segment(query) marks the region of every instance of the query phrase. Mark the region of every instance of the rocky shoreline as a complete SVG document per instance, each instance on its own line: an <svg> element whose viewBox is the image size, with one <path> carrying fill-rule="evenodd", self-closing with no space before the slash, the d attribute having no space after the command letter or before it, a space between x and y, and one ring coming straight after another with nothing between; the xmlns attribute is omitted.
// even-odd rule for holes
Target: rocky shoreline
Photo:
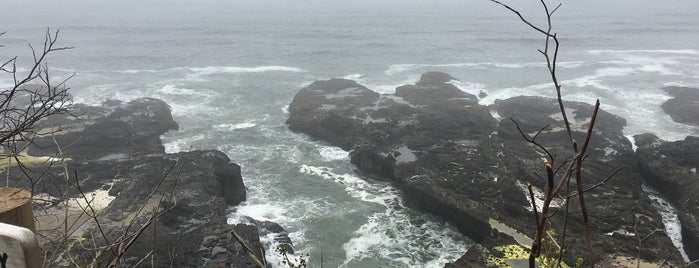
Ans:
<svg viewBox="0 0 699 268"><path fill-rule="evenodd" d="M234 229L260 257L263 247L259 236L275 232L286 245L292 244L278 224L250 219L245 224L227 225L227 208L245 201L246 191L239 167L220 151L195 151L167 154L159 137L166 132L179 129L166 103L156 99L138 99L130 102L106 101L99 107L75 104L72 116L53 117L42 123L43 131L56 133L36 139L36 144L28 148L26 154L29 159L45 159L52 156L51 166L43 165L28 170L30 178L40 178L32 184L21 176L16 186L32 189L38 200L34 204L38 233L47 235L40 235L40 241L47 254L57 260L53 265L71 266L68 260L72 258L79 264L89 264L99 251L93 248L129 240L157 213L163 214L145 228L122 258L122 265L131 266L141 261L157 267L256 267L230 233ZM64 253L65 244L60 244L64 228L69 228L71 255ZM89 219L91 208L98 212L99 227ZM105 261L119 252L113 249L102 252ZM68 214L64 205L61 198L69 199ZM10 173L23 174L15 167ZM78 246L75 241L87 241ZM59 148L63 155L55 155ZM65 159L65 167L59 159Z"/></svg>
<svg viewBox="0 0 699 268"><path fill-rule="evenodd" d="M478 242L463 258L448 267L471 267L484 264L486 256L504 257L502 247L513 243L511 235L493 231L493 222L499 222L527 235L532 229L532 211L524 186L528 180L539 189L543 188L541 157L532 145L525 142L510 118L515 119L523 131L531 134L548 125L538 139L560 159L569 158L565 132L562 127L562 119L555 100L541 97L518 97L497 101L491 106L478 105L478 96L464 93L451 83L456 79L444 73L428 72L415 85L398 86L394 94L380 95L353 81L344 79L317 81L300 90L289 107L289 128L351 151L351 161L364 173L378 179L391 180L402 190L405 198L416 207L446 218L463 233ZM642 262L652 265L666 261L673 266L683 266L684 261L668 236L658 231L664 228L660 215L643 189L644 183L655 185L649 177L648 157L643 157L644 153L657 157L657 152L641 150L636 154L631 143L623 134L624 119L601 110L598 116L583 173L585 188L600 183L617 168L623 167L622 171L598 188L588 193L587 206L591 216L592 237L597 265L618 265L639 255ZM570 102L566 104L576 140L583 140L592 106L582 103ZM687 220L699 214L685 206L676 204L682 211L683 235L687 252L699 252L692 244L697 234L696 223ZM568 235L567 242L569 246L565 260L574 264L578 257L585 257L582 235ZM570 234L582 234L582 227L577 201L570 201L571 216L568 227ZM562 226L563 216L551 219L553 227ZM694 202L693 197L685 196L671 202ZM649 236L639 245L637 238L641 236ZM675 150L678 155L683 156L689 152ZM684 166L696 168L696 161Z"/></svg>
<svg viewBox="0 0 699 268"><path fill-rule="evenodd" d="M445 267L478 267L509 258L504 250L532 232L531 206L524 187L529 180L538 190L543 188L541 155L523 140L511 118L515 119L524 133L532 133L548 125L539 138L550 151L564 159L567 145L557 104L553 99L534 97L515 97L486 106L478 104L479 97L462 92L451 82L457 80L445 73L431 72L424 74L416 84L399 87L394 94L380 95L351 80L337 79L316 82L300 90L289 107L288 128L351 151L351 161L361 172L377 179L391 181L401 189L405 199L414 206L445 218L477 243L460 259ZM156 99L138 99L130 102L106 101L99 107L75 105L74 116L53 117L42 123L44 136L24 152L30 166L27 176L40 179L31 184L15 166L9 172L18 178L16 187L31 188L40 201L34 204L38 230L49 234L62 229L64 221L84 222L90 219L77 207L85 208L86 200L98 211L99 226L88 223L69 228L72 243L71 257L79 263L89 263L97 252L86 245L76 246L76 241L95 241L97 246L118 241L148 221L151 211L165 211L162 216L147 227L123 257L123 265L134 265L144 258L158 266L207 267L255 267L240 245L230 234L233 229L254 249L264 248L259 237L271 234L292 253L291 242L283 228L275 223L246 218L238 224L227 225L227 208L245 200L246 193L239 167L221 152L212 150L167 154L159 136L178 127L166 103ZM623 167L622 171L587 195L597 265L605 266L625 264L639 256L642 262L651 266L664 262L676 267L684 266L682 255L664 232L662 218L643 188L645 184L654 187L677 208L685 250L691 259L699 259L699 201L693 193L698 189L699 139L691 136L682 141L665 142L650 134L635 136L637 151L623 133L625 119L600 110L583 176L588 187L599 183L616 168ZM673 97L663 109L680 123L693 124L698 121L694 108L699 90L688 88L666 88ZM570 101L567 105L577 140L581 141L592 106ZM46 253L58 252L56 265L69 266L69 258L60 247L61 235L47 235L40 238ZM569 235L565 261L571 264L585 255L581 235ZM571 201L570 234L581 234L582 227L576 201ZM68 219L61 198L70 199ZM553 227L562 226L562 216L551 220ZM638 237L646 237L639 246Z"/></svg>

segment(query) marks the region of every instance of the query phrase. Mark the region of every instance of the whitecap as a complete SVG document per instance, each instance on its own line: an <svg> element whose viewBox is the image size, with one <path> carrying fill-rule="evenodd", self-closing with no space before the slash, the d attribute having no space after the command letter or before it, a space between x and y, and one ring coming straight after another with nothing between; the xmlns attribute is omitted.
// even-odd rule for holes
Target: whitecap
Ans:
<svg viewBox="0 0 699 268"><path fill-rule="evenodd" d="M590 54L613 54L636 53L650 53L657 54L655 53L670 54L680 54L695 55L699 55L699 50L690 49L672 50L663 49L653 50L648 49L646 50L587 50L586 52Z"/></svg>
<svg viewBox="0 0 699 268"><path fill-rule="evenodd" d="M482 69L486 69L494 67L509 69L516 69L538 67L546 66L546 63L542 62L509 63L495 62L465 62L463 63L455 63L433 64L394 64L389 66L384 72L385 75L391 76L396 74L420 69L435 68L461 68ZM563 62L557 62L557 67L564 68L578 68L584 65L585 61L569 61Z"/></svg>
<svg viewBox="0 0 699 268"><path fill-rule="evenodd" d="M160 72L160 70L148 69L126 69L128 70L123 70L117 71L117 73L130 74L147 73L151 73Z"/></svg>
<svg viewBox="0 0 699 268"><path fill-rule="evenodd" d="M250 121L246 121L246 122L235 124L220 124L214 125L214 128L218 130L226 130L230 131L244 129L248 129L256 126L258 125Z"/></svg>
<svg viewBox="0 0 699 268"><path fill-rule="evenodd" d="M198 79L204 76L212 75L217 74L230 74L251 73L274 72L306 72L300 68L284 66L278 66L274 65L272 66L243 67L233 66L215 66L199 67L195 67L183 68L193 73L189 74L187 79Z"/></svg>

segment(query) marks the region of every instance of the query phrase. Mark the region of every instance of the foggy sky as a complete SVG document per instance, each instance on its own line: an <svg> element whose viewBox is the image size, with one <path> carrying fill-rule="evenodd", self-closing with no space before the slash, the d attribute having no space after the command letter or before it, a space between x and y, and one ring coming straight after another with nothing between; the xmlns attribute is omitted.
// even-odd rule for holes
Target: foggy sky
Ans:
<svg viewBox="0 0 699 268"><path fill-rule="evenodd" d="M435 16L442 14L462 14L466 16L513 16L496 5L486 0L253 0L124 0L120 1L104 0L3 0L0 4L0 10L3 10L3 21L0 27L31 25L40 25L56 27L74 26L101 20L104 24L129 26L144 24L154 20L186 20L234 16L268 16L272 17L289 16L414 16L422 15ZM583 1L563 1L563 6L557 15L561 17L576 16L606 16L635 17L640 20L644 17L670 15L695 16L695 12L699 9L699 1L687 0L671 0L667 1L649 0L632 1L587 0ZM505 2L520 10L528 17L539 17L543 15L537 0L526 1L517 0ZM558 1L549 1L550 5L555 5Z"/></svg>

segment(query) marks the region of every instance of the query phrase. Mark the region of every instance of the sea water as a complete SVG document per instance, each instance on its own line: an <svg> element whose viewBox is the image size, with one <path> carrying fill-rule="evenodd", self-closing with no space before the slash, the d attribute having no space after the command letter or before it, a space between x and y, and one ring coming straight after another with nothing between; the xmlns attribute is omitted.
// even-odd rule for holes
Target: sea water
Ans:
<svg viewBox="0 0 699 268"><path fill-rule="evenodd" d="M168 101L180 129L162 136L168 153L200 149L219 149L241 166L249 199L231 211L230 224L241 221L239 214L277 222L289 231L297 252L310 253L311 267L319 267L321 257L325 267L438 267L461 256L472 242L443 220L410 207L392 184L363 177L349 162L348 152L289 130L285 124L289 104L297 90L314 81L336 77L352 79L380 93L392 93L396 86L414 83L424 71L445 71L459 80L452 82L466 92L488 94L479 100L482 105L517 95L554 96L544 60L537 50L543 48L543 38L508 11L488 1L368 1L326 0L292 1L273 0L93 1L5 0L0 5L3 16L0 31L8 32L0 39L2 59L18 54L20 69L31 61L27 42L40 47L46 28L60 29L59 44L76 48L55 53L47 60L52 78L58 80L75 73L69 84L77 102L97 105L106 99L129 100L148 96ZM557 67L565 99L591 103L600 98L602 108L627 119L626 136L649 132L668 140L682 139L687 135L699 135L698 128L672 122L659 106L671 97L660 88L670 85L699 87L699 3L695 1L606 1L564 2L554 18L554 29L561 41ZM539 26L545 22L537 1L516 1L515 7ZM280 257L267 248L272 264ZM3 75L0 85L5 87L13 82ZM264 242L273 247L272 237Z"/></svg>

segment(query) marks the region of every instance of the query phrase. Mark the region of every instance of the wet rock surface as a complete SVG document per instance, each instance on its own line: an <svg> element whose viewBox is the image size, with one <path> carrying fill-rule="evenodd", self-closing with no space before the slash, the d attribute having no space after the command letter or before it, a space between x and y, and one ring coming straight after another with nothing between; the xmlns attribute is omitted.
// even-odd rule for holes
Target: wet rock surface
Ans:
<svg viewBox="0 0 699 268"><path fill-rule="evenodd" d="M35 169L29 171L32 178L41 178L34 186L35 195L46 194L53 197L63 196L84 200L81 193L97 207L99 202L96 197L111 200L105 208L95 208L98 213L99 226L89 222L76 230L73 237L97 242L97 246L132 238L134 234L141 233L123 257L121 265L132 266L143 260L149 267L152 263L157 267L255 267L230 232L235 229L253 249L261 249L260 233L284 232L280 226L268 223L257 225L253 223L233 225L227 224L227 208L245 200L246 193L239 167L220 151L195 151L171 154L165 153L160 137L164 133L178 128L166 103L155 99L138 99L130 102L108 101L100 107L76 105L73 112L77 117L54 117L43 123L47 131L55 131L54 135L36 139L37 146L30 147L28 154L34 156L56 156L58 144L65 159L65 170L62 162L55 162L47 171ZM61 203L43 203L35 205L38 212L37 221L46 226L62 213L49 215L50 211ZM94 258L97 251L74 246L71 251L78 263L87 263ZM109 259L117 252L106 250L103 259ZM154 213L161 214L157 220L148 223ZM49 241L46 245L49 249L60 246ZM32 187L23 178L17 182ZM106 192L102 198L91 193ZM67 169L69 182L67 187L65 171ZM271 226L277 227L270 232ZM21 174L18 170L12 174Z"/></svg>
<svg viewBox="0 0 699 268"><path fill-rule="evenodd" d="M496 102L493 106L478 105L476 96L462 92L450 82L455 78L443 73L428 72L416 84L398 87L395 94L380 95L350 80L336 79L315 82L299 91L291 104L288 124L291 129L351 151L351 161L364 173L377 179L394 181L403 192L405 198L415 206L448 219L464 234L492 250L495 244L489 220L494 219L530 236L534 233L531 207L525 185L529 181L538 189L544 188L542 153L522 138L512 118L524 133L531 136L543 128L537 139L556 157L555 167L572 159L569 140L557 102L552 99L537 97L517 97ZM600 110L588 150L582 174L584 189L603 183L600 187L588 191L585 196L590 219L595 260L599 264L612 264L612 259L619 256L636 256L639 250L635 234L644 235L663 228L661 217L641 187L643 182L631 144L621 133L626 120ZM682 262L668 236L658 233L644 240L640 257L647 262L660 262L671 255L670 263L677 264ZM577 198L570 200L570 209L567 262L574 264L577 257L585 258L581 214ZM569 101L566 105L574 139L582 145L593 106ZM558 230L564 219L560 213L549 221ZM606 178L619 167L625 168L606 182ZM562 212L564 205L552 209ZM564 189L562 195L573 193Z"/></svg>
<svg viewBox="0 0 699 268"><path fill-rule="evenodd" d="M689 136L683 140L672 142L662 141L652 134L647 133L635 137L638 148L637 153L640 165L648 183L662 193L677 209L682 228L682 237L685 249L691 260L699 259L699 194L699 176L696 171L699 166L699 137Z"/></svg>
<svg viewBox="0 0 699 268"><path fill-rule="evenodd" d="M685 87L670 86L663 88L672 98L665 102L661 106L666 113L670 115L675 122L682 123L690 125L699 126L699 89L695 88Z"/></svg>

